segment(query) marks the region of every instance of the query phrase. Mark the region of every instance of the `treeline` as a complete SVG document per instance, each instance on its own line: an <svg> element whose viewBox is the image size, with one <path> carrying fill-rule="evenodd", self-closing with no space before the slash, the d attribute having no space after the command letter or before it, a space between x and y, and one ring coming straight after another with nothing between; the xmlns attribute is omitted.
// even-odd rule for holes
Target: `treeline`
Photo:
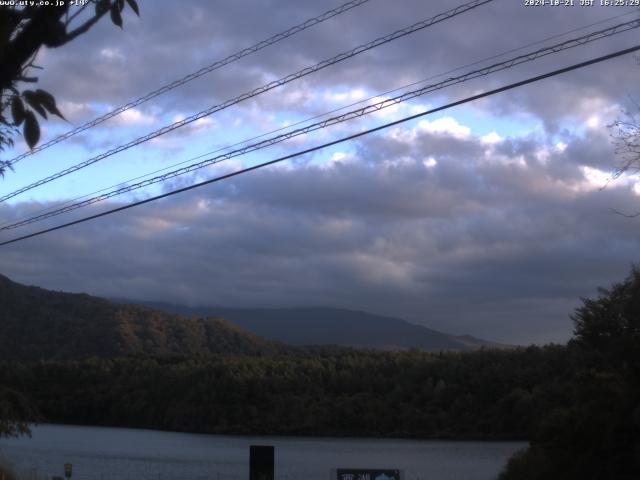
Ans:
<svg viewBox="0 0 640 480"><path fill-rule="evenodd" d="M570 374L563 382L556 401L533 422L529 448L511 459L500 480L637 480L640 476L640 268L635 267L627 278L609 289L601 289L598 299L586 299L574 314L575 336L569 343L567 351L573 359Z"/></svg>
<svg viewBox="0 0 640 480"><path fill-rule="evenodd" d="M389 353L338 348L320 348L293 353L267 356L135 357L78 361L25 363L7 362L0 364L0 383L18 391L27 392L46 421L79 424L121 426L213 433L384 436L435 438L529 438L532 425L540 414L568 400L565 386L578 360L566 347L550 346L505 351L435 354L413 351Z"/></svg>

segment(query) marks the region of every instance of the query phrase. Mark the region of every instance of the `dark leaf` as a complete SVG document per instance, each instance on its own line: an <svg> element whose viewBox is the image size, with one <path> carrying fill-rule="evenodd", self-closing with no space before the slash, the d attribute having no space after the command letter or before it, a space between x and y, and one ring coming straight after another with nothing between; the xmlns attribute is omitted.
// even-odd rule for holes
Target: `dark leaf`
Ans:
<svg viewBox="0 0 640 480"><path fill-rule="evenodd" d="M41 104L40 100L37 94L30 90L26 90L22 93L29 106L39 113L43 118L47 119L47 114L45 110Z"/></svg>
<svg viewBox="0 0 640 480"><path fill-rule="evenodd" d="M39 125L34 113L31 111L25 111L25 121L23 131L24 136L27 143L32 150L38 142L40 137L40 130Z"/></svg>
<svg viewBox="0 0 640 480"><path fill-rule="evenodd" d="M14 96L12 100L11 109L12 114L14 122L14 125L18 126L24 121L25 115L25 110L24 105L22 101L19 96Z"/></svg>
<svg viewBox="0 0 640 480"><path fill-rule="evenodd" d="M95 5L95 14L97 15L101 15L107 11L110 7L110 0L98 0L98 1Z"/></svg>
<svg viewBox="0 0 640 480"><path fill-rule="evenodd" d="M34 92L40 103L49 113L56 115L61 118L66 120L65 118L59 110L56 105L55 98L49 93L43 90L39 89Z"/></svg>
<svg viewBox="0 0 640 480"><path fill-rule="evenodd" d="M136 0L126 0L129 5L131 8L136 14L138 16L140 15L139 8L137 3Z"/></svg>
<svg viewBox="0 0 640 480"><path fill-rule="evenodd" d="M112 22L119 27L122 28L122 17L119 9L118 8L117 4L113 4L110 10L110 14Z"/></svg>
<svg viewBox="0 0 640 480"><path fill-rule="evenodd" d="M125 0L117 0L116 3L120 12L122 12L124 8L125 4Z"/></svg>

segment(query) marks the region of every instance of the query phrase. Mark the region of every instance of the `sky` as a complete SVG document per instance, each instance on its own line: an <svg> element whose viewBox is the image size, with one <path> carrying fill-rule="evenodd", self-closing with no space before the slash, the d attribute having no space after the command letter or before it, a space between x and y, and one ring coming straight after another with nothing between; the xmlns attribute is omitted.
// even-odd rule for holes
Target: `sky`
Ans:
<svg viewBox="0 0 640 480"><path fill-rule="evenodd" d="M617 214L640 212L640 177L628 174L614 181L610 176L625 158L617 152L613 122L637 111L639 58L625 56L433 114L265 168L86 223L0 247L0 273L22 283L50 289L138 300L237 307L327 306L353 309L397 317L445 332L517 344L564 342L572 336L571 312L601 287L623 279L640 259L640 219ZM66 202L200 156L205 159L229 151L228 146L277 130L282 133L293 124L359 102L340 113L596 30L639 18L638 9L608 6L526 6L523 1L497 0L242 102L0 204L0 224L5 225ZM340 0L139 1L141 16L125 11L123 31L106 19L68 45L38 53L38 86L52 93L66 118L42 121L42 143L162 86L341 4ZM215 105L461 4L455 1L371 0L360 6L157 97L94 128L20 161L0 182L3 195ZM523 79L635 45L640 37L637 29L434 92L366 116L328 128L39 223L0 232L0 242L312 147ZM14 149L0 152L1 159L10 159L28 149L18 137Z"/></svg>

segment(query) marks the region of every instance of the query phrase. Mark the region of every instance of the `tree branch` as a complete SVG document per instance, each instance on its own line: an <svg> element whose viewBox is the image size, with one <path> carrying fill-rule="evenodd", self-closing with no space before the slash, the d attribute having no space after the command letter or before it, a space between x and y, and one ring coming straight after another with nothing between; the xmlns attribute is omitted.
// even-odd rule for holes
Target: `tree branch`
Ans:
<svg viewBox="0 0 640 480"><path fill-rule="evenodd" d="M635 218L640 217L640 212L638 212L631 214L627 214L620 211L616 209L612 208L610 208L611 211L616 214L622 216L626 218Z"/></svg>
<svg viewBox="0 0 640 480"><path fill-rule="evenodd" d="M60 45L64 45L74 39L78 36L86 32L110 10L107 9L95 15L84 23L72 31L67 33L63 39Z"/></svg>
<svg viewBox="0 0 640 480"><path fill-rule="evenodd" d="M88 7L89 3L86 3L78 9L77 10L77 11L66 20L66 26L70 26L68 25L80 14Z"/></svg>

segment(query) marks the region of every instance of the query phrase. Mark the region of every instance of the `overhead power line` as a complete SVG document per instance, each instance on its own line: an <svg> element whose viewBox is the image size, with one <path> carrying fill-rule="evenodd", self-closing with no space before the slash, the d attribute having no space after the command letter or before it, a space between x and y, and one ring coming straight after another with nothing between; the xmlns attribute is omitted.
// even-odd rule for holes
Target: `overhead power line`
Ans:
<svg viewBox="0 0 640 480"><path fill-rule="evenodd" d="M386 96L446 75L502 57L508 54L518 52L530 47L542 44L548 41L555 39L620 18L631 15L635 15L638 11L632 11L599 20L567 31L543 38L461 66L400 86L342 106L272 130L218 148L141 175L121 181L116 184L67 200L54 206L50 206L33 211L27 219L31 219L45 212L57 212L64 207L74 204L83 199L88 199L100 193L128 185L132 182L187 164L216 153L231 149L288 129L338 112L354 106L364 104L377 98L382 98ZM12 226L11 221L5 221L0 226L0 230ZM21 220L25 220L24 216Z"/></svg>
<svg viewBox="0 0 640 480"><path fill-rule="evenodd" d="M329 10L318 16L309 19L304 22L272 36L251 46L232 54L225 58L163 86L143 96L117 108L78 127L73 129L7 161L8 165L12 166L21 160L59 143L75 135L100 124L128 110L136 107L156 97L185 84L193 80L265 48L288 38L309 28L348 11L365 3L370 0L352 0L334 9Z"/></svg>
<svg viewBox="0 0 640 480"><path fill-rule="evenodd" d="M329 142L249 167L188 186L113 209L42 230L6 241L0 242L0 246L11 244L75 225L99 218L188 191L278 163L361 137L428 115L500 93L591 65L595 64L640 50L640 44L636 46L621 50L602 56L520 81L435 108L391 122Z"/></svg>
<svg viewBox="0 0 640 480"><path fill-rule="evenodd" d="M286 76L229 100L221 104L216 105L129 142L54 174L0 197L0 203L27 191L87 167L115 154L123 151L160 136L243 101L271 90L345 60L364 52L398 39L446 20L488 3L495 0L474 0L395 32L379 38L350 50Z"/></svg>
<svg viewBox="0 0 640 480"><path fill-rule="evenodd" d="M631 30L640 27L640 19L638 19L593 32L546 47L454 77L449 78L441 82L425 86L382 101L323 120L231 151L136 183L122 186L110 192L73 203L10 224L1 226L0 230L9 230L37 222L103 201L107 199L167 180L211 165L280 143L289 139L341 123L399 104L428 93L507 69L556 53Z"/></svg>

